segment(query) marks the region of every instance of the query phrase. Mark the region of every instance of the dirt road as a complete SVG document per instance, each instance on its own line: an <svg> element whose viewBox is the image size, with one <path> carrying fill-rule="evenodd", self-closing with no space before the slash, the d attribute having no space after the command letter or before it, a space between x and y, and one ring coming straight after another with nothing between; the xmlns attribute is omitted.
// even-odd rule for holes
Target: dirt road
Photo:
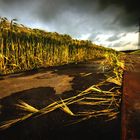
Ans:
<svg viewBox="0 0 140 140"><path fill-rule="evenodd" d="M124 74L123 91L122 108L122 140L140 140L140 56L138 55L130 55L128 56L131 61L133 61L133 69L131 69L125 72Z"/></svg>
<svg viewBox="0 0 140 140"><path fill-rule="evenodd" d="M99 66L99 61L91 61L75 64L71 64L57 67L41 69L34 71L30 71L22 73L1 77L0 84L0 101L1 107L0 122L18 117L24 113L16 109L15 105L20 99L35 107L39 109L45 107L56 100L61 97L64 99L72 96L80 91L84 90L93 85L101 81L105 78L103 71L98 69L100 65ZM0 140L7 140L11 139L18 140L55 140L59 139L64 140L75 140L79 139L83 140L96 139L100 140L104 139L113 140L120 140L120 118L115 119L109 122L106 122L100 119L93 118L83 122L71 125L65 125L70 123L74 118L58 109L46 115L32 119L29 119L5 130L0 132ZM71 105L70 107L73 111L78 109L76 105Z"/></svg>
<svg viewBox="0 0 140 140"><path fill-rule="evenodd" d="M55 95L56 94L62 94L71 91L81 90L85 89L91 85L97 83L102 80L103 77L102 70L99 70L99 61L95 61L97 62L80 63L76 64L69 64L67 65L50 68L44 68L34 71L30 71L22 73L5 76L1 77L0 84L0 97L1 99L8 96L16 94L20 94L28 91L31 93L35 91L36 90L40 96L46 91L46 94L48 94L48 90L47 89L51 88ZM97 73L100 72L99 74Z"/></svg>

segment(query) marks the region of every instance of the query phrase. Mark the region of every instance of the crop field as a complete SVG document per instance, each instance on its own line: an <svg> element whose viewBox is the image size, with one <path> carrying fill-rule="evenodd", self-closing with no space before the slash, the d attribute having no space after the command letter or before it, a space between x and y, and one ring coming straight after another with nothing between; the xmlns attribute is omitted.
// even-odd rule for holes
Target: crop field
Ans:
<svg viewBox="0 0 140 140"><path fill-rule="evenodd" d="M16 23L15 18L11 21L9 21L5 18L1 18L0 21L0 74L5 74L24 71L33 69L41 67L45 67L59 65L76 62L92 59L102 57L102 54L106 52L114 52L114 50L108 49L91 43L91 41L77 40L72 39L69 35L61 35L55 32L53 33L37 29L32 29L28 28L23 25L19 24Z"/></svg>
<svg viewBox="0 0 140 140"><path fill-rule="evenodd" d="M57 33L47 32L42 30L29 28L17 23L15 19L9 21L5 18L1 18L0 21L0 138L3 140L7 140L10 138L15 139L36 139L40 140L45 139L66 139L67 134L72 139L78 139L79 134L88 137L87 135L97 138L102 138L118 140L120 136L119 130L122 90L123 71L132 67L131 63L125 65L126 55L123 53L94 44L90 41L72 39L69 35L61 35ZM90 130L88 130L90 126L95 133Z"/></svg>

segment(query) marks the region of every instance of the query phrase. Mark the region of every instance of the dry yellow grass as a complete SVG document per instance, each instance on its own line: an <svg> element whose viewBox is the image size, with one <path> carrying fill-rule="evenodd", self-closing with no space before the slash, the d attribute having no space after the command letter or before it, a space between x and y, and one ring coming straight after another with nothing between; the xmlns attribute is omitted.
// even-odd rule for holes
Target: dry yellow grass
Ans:
<svg viewBox="0 0 140 140"><path fill-rule="evenodd" d="M20 101L18 105L17 103L16 106L30 113L22 117L12 120L4 122L0 125L0 129L5 129L13 125L18 122L25 120L30 117L40 117L40 116L51 112L57 109L60 109L66 113L74 117L75 116L79 116L82 118L72 123L77 123L87 119L103 116L107 117L107 120L110 120L116 117L118 113L118 109L120 102L121 101L117 99L120 97L120 92L117 91L116 93L114 92L108 91L101 90L100 88L96 88L95 85L94 85L89 88L79 93L78 95L70 97L71 98L62 99L55 101L49 105L39 110L28 104L22 101ZM94 107L99 106L104 108L100 110L92 110L94 111L89 110L81 112L76 112L75 115L69 107L69 105L74 104L76 103L78 106L85 105L89 105L93 107L96 106ZM99 84L100 86L100 83ZM97 96L99 97L96 97Z"/></svg>
<svg viewBox="0 0 140 140"><path fill-rule="evenodd" d="M21 108L21 109L29 112L34 113L38 112L39 110L28 104L23 101L19 101L19 104L15 105L20 108Z"/></svg>

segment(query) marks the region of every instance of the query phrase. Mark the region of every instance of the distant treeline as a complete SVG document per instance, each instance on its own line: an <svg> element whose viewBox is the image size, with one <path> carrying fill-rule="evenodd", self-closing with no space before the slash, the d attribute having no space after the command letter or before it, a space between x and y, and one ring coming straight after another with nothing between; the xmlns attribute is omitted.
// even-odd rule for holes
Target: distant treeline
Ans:
<svg viewBox="0 0 140 140"><path fill-rule="evenodd" d="M115 50L105 48L94 44L91 41L77 40L72 39L69 35L61 35L55 32L54 33L41 30L37 29L32 29L24 26L24 25L16 23L16 19L9 21L5 18L0 18L0 74L14 73L15 72L28 70L36 68L43 67L58 65L75 62L87 60L92 59L99 57L102 57L102 53L106 52L104 51L109 51L113 52Z"/></svg>

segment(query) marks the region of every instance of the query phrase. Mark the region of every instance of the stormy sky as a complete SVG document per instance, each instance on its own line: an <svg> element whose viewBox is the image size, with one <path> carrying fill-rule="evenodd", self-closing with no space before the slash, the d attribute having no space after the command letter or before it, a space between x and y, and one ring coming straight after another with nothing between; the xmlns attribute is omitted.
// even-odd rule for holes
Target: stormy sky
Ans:
<svg viewBox="0 0 140 140"><path fill-rule="evenodd" d="M6 17L9 19L17 18L19 23L25 24L26 26L34 28L38 28L43 29L47 31L53 31L64 34L68 34L77 39L87 39L92 41L97 44L102 45L113 48L118 50L133 49L137 48L138 40L138 20L140 16L139 0L0 0L0 17Z"/></svg>

